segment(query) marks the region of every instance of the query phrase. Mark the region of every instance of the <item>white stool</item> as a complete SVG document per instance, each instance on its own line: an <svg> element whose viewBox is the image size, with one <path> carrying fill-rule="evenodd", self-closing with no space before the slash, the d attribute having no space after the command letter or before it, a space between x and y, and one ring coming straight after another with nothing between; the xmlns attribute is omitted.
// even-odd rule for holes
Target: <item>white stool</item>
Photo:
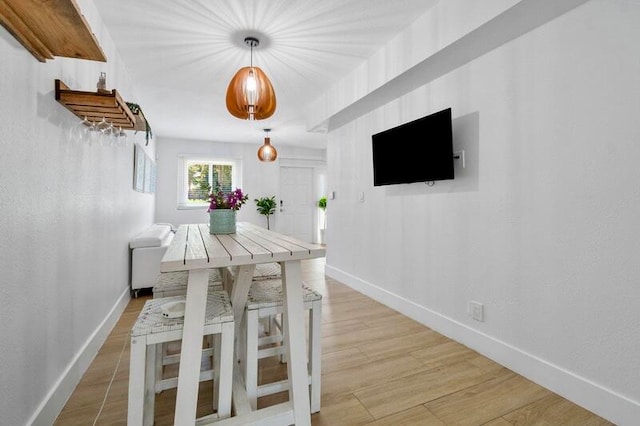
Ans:
<svg viewBox="0 0 640 426"><path fill-rule="evenodd" d="M172 272L161 273L155 283L152 289L153 293L153 298L167 297L171 296L186 295L188 276L188 271L178 271ZM222 275L219 269L209 269L209 287L218 290L222 290Z"/></svg>
<svg viewBox="0 0 640 426"><path fill-rule="evenodd" d="M281 325L275 318L283 312L283 296L282 281L278 279L253 281L250 288L243 321L245 325L243 329L241 357L242 368L248 398L252 408L257 409L257 398L288 390L288 379L275 382L258 385L258 359L279 355L284 361L285 349L283 342L283 336L286 330L282 330ZM304 306L309 315L308 322L308 369L310 389L310 397L311 413L320 412L321 354L321 337L322 295L303 285L303 294ZM259 338L259 324L261 318L269 318L270 326L269 335ZM274 325L279 329L280 334L273 334ZM275 343L282 344L260 349L266 345L271 345Z"/></svg>
<svg viewBox="0 0 640 426"><path fill-rule="evenodd" d="M252 281L279 279L281 278L281 265L277 262L270 262L268 263L256 264L253 272ZM228 267L223 269L222 277L223 281L223 285L229 294L231 294L232 288L235 278L235 267ZM275 323L275 315L270 317L260 317L261 323L265 325L267 332L271 335L271 328ZM284 363L284 353L281 357Z"/></svg>
<svg viewBox="0 0 640 426"><path fill-rule="evenodd" d="M152 425L154 421L156 382L156 351L154 346L181 339L184 325L184 318L167 318L162 315L161 305L171 302L185 301L184 295L164 298L151 299L146 302L131 331L131 343L128 404L128 425ZM213 374L214 388L213 407L219 419L228 418L231 413L232 374L234 362L234 317L229 298L225 291L209 291L207 297L207 301L203 336L214 335L214 351Z"/></svg>
<svg viewBox="0 0 640 426"><path fill-rule="evenodd" d="M269 262L271 263L257 264L256 263L252 278L253 281L269 279L274 279L281 278L281 265L277 262ZM231 287L235 278L235 267L228 267L223 269L222 278L224 288L230 293L231 291Z"/></svg>
<svg viewBox="0 0 640 426"><path fill-rule="evenodd" d="M279 263L275 262L270 263L256 264L253 275L253 281L259 280L270 279L281 278L281 268Z"/></svg>
<svg viewBox="0 0 640 426"><path fill-rule="evenodd" d="M253 272L252 281L279 279L281 278L281 265L277 262L268 262L270 263L256 264ZM223 269L222 276L223 286L229 294L231 294L231 290L235 277L235 267L228 267ZM268 328L274 323L274 318L260 318L262 319Z"/></svg>
<svg viewBox="0 0 640 426"><path fill-rule="evenodd" d="M161 273L155 283L152 290L154 299L158 298L176 296L183 296L187 293L188 271L176 271L172 272ZM165 366L179 363L180 354L177 350L172 354L169 346L172 342L168 342L161 345L157 346L156 369L156 393L160 393L164 390L177 387L177 377L164 379L164 368ZM210 269L208 287L210 291L223 290L222 281L222 275L219 269ZM201 381L212 380L212 369L201 373ZM209 347L203 350L203 356L213 356L213 350L209 341Z"/></svg>

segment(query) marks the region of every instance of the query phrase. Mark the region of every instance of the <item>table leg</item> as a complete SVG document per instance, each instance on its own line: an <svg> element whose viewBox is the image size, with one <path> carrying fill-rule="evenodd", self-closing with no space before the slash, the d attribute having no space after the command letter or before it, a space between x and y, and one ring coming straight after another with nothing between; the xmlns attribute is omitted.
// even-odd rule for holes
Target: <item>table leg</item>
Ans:
<svg viewBox="0 0 640 426"><path fill-rule="evenodd" d="M236 362L236 367L245 358L244 353L245 349L244 334L241 330L245 307L250 289L255 268L255 264L236 266L233 283L231 283L231 292L230 297L234 313L235 329L234 335L236 340L234 347L234 354ZM241 390L234 385L234 393L233 397L235 413L239 416L250 413L252 409L246 395L246 390L243 385ZM234 374L240 374L239 368ZM234 380L242 381L239 377Z"/></svg>
<svg viewBox="0 0 640 426"><path fill-rule="evenodd" d="M301 268L300 260L281 262L282 269L285 319L286 323L285 343L287 347L288 363L289 394L293 409L296 426L307 426L311 424L310 415L310 408L305 329Z"/></svg>
<svg viewBox="0 0 640 426"><path fill-rule="evenodd" d="M235 274L235 278L232 284L230 297L234 313L234 320L236 323L236 336L238 336L237 332L240 325L252 280L255 268L255 264L250 264L248 265L243 265L236 267Z"/></svg>
<svg viewBox="0 0 640 426"><path fill-rule="evenodd" d="M236 339L239 340L240 333L244 311L255 268L255 264L237 266L234 274L235 278L231 288L231 293L230 295L232 307L234 312L235 330ZM239 359L240 342L238 341L236 348L236 360Z"/></svg>
<svg viewBox="0 0 640 426"><path fill-rule="evenodd" d="M191 270L189 274L186 299L183 333L181 348L177 394L174 423L177 426L191 426L195 423L202 351L202 344L208 285L208 270L202 269L200 270Z"/></svg>

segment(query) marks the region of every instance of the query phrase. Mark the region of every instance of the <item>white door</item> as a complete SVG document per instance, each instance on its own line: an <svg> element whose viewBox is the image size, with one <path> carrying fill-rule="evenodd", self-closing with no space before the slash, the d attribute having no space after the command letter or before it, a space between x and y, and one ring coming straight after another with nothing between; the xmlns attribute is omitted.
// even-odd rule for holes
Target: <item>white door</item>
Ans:
<svg viewBox="0 0 640 426"><path fill-rule="evenodd" d="M306 242L313 242L313 225L315 204L313 188L313 168L307 167L280 167L280 198L278 201L277 211L278 217L277 222L277 231L286 235L292 236Z"/></svg>

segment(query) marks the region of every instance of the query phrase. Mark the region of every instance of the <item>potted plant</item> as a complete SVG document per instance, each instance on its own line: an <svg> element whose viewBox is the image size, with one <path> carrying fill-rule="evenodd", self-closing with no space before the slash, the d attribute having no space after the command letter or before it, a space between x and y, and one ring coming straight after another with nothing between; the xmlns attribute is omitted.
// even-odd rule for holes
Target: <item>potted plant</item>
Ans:
<svg viewBox="0 0 640 426"><path fill-rule="evenodd" d="M254 199L257 206L257 211L262 215L266 216L267 225L267 229L270 229L270 224L269 219L270 215L275 213L276 206L275 195L270 197L262 197L258 199Z"/></svg>
<svg viewBox="0 0 640 426"><path fill-rule="evenodd" d="M236 212L248 200L248 194L244 194L240 188L236 188L233 192L224 192L218 189L210 194L210 202L208 210L210 217L210 234L230 234L236 232Z"/></svg>
<svg viewBox="0 0 640 426"><path fill-rule="evenodd" d="M324 244L325 237L324 236L326 228L326 217L327 197L323 196L318 200L317 205L323 212L323 226L320 230L320 244Z"/></svg>

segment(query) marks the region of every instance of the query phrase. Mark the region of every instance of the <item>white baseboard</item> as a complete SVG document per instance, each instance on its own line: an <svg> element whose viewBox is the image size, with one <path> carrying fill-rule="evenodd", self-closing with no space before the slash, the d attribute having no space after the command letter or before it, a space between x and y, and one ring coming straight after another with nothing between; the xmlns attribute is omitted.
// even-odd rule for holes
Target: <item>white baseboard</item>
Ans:
<svg viewBox="0 0 640 426"><path fill-rule="evenodd" d="M637 425L640 418L640 403L632 400L604 387L526 352L505 342L501 341L457 321L369 283L327 264L325 268L325 274L363 294L476 351L511 370L612 422L620 426Z"/></svg>
<svg viewBox="0 0 640 426"><path fill-rule="evenodd" d="M107 316L87 340L44 399L27 424L35 426L48 426L53 424L84 374L90 365L128 304L130 299L130 292L128 286L115 304Z"/></svg>

